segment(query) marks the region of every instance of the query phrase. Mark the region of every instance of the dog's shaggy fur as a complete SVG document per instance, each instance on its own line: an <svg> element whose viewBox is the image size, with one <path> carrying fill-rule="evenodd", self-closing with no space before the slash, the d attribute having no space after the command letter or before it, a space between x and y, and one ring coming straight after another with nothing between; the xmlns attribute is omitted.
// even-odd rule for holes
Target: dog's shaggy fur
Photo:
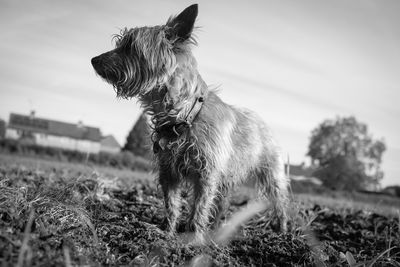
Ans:
<svg viewBox="0 0 400 267"><path fill-rule="evenodd" d="M116 48L92 59L92 64L98 74L114 86L118 96L127 98L137 97L146 111L151 117L154 130L152 137L159 176L159 183L164 193L167 216L167 229L173 233L180 215L181 189L183 184L191 184L193 201L189 222L196 232L196 237L202 240L214 208L215 212L214 217L218 219L223 208L226 195L229 189L249 179L254 179L262 196L269 197L275 209L282 230L286 230L286 218L285 207L287 200L287 188L288 182L284 174L281 156L268 128L262 120L251 111L237 108L224 103L213 90L209 89L197 70L197 63L191 52L191 48L196 42L192 34L195 20L197 16L197 5L192 5L177 16L169 19L166 24L161 26L124 29L116 37Z"/></svg>

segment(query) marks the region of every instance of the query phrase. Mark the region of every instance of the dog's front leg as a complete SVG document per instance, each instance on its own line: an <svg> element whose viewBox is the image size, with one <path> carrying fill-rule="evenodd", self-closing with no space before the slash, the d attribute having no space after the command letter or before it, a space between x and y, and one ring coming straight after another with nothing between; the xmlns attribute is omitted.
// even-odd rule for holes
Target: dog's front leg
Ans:
<svg viewBox="0 0 400 267"><path fill-rule="evenodd" d="M180 215L181 199L181 190L179 189L179 185L178 181L174 180L171 176L165 174L160 174L159 180L164 196L164 201L166 212L166 217L163 224L163 229L169 232L169 234L174 234L176 231L176 227L178 219Z"/></svg>
<svg viewBox="0 0 400 267"><path fill-rule="evenodd" d="M209 177L202 177L194 183L194 200L192 214L191 223L194 227L195 233L195 242L200 244L205 242L205 233L208 226L211 213L212 206L217 193L217 189L218 187L217 182L218 180L216 176L217 175L213 175Z"/></svg>
<svg viewBox="0 0 400 267"><path fill-rule="evenodd" d="M176 231L176 227L179 216L180 216L181 198L180 190L177 188L176 188L164 191L164 199L166 211L166 229L164 229L170 233L168 234L174 234Z"/></svg>
<svg viewBox="0 0 400 267"><path fill-rule="evenodd" d="M229 205L229 202L227 198L227 194L226 190L219 188L217 192L216 196L214 199L214 204L215 208L213 216L213 220L211 226L214 230L218 228L221 224L221 219L224 215L226 210Z"/></svg>

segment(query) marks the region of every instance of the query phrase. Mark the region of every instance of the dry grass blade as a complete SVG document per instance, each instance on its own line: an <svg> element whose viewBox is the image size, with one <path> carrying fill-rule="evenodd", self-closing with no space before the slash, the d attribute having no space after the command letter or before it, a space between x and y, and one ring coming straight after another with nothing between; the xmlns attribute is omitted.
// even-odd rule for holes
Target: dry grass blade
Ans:
<svg viewBox="0 0 400 267"><path fill-rule="evenodd" d="M351 267L356 266L357 263L356 262L353 255L348 250L345 255L346 259L348 263Z"/></svg>
<svg viewBox="0 0 400 267"><path fill-rule="evenodd" d="M389 248L380 254L375 258L368 264L368 267L370 267L374 266L374 265L378 260L380 258L387 253L388 253L393 249L397 247L392 247L390 248Z"/></svg>
<svg viewBox="0 0 400 267"><path fill-rule="evenodd" d="M68 247L65 244L63 247L63 251L65 262L65 266L68 267L72 267L70 255L70 251Z"/></svg>
<svg viewBox="0 0 400 267"><path fill-rule="evenodd" d="M84 212L79 209L74 209L74 210L79 216L82 221L90 228L93 235L94 240L95 244L95 246L98 246L99 242L96 230L94 226L90 220Z"/></svg>
<svg viewBox="0 0 400 267"><path fill-rule="evenodd" d="M310 228L311 224L316 220L320 212L319 213L313 214L308 220L305 226L303 226L307 229Z"/></svg>
<svg viewBox="0 0 400 267"><path fill-rule="evenodd" d="M192 267L205 267L212 266L212 262L209 256L205 254L201 254L193 258L189 266Z"/></svg>
<svg viewBox="0 0 400 267"><path fill-rule="evenodd" d="M229 221L223 226L218 230L214 237L209 240L211 244L212 243L220 245L224 245L229 242L232 237L239 227L241 225L247 221L255 215L267 209L268 205L268 201L260 201L254 202L249 204L241 210L235 213ZM205 254L201 254L193 258L189 265L190 267L199 266L211 266L212 262L209 257L209 256ZM188 238L186 235L186 239Z"/></svg>
<svg viewBox="0 0 400 267"><path fill-rule="evenodd" d="M35 213L34 210L31 210L24 232L24 236L21 248L19 253L17 265L15 266L20 267L22 267L24 262L25 256L28 253L29 249L28 244L30 236L30 233Z"/></svg>
<svg viewBox="0 0 400 267"><path fill-rule="evenodd" d="M129 266L134 265L132 266L150 267L155 267L159 266L159 257L157 256L149 257L149 255L138 255L129 265Z"/></svg>
<svg viewBox="0 0 400 267"><path fill-rule="evenodd" d="M235 213L229 221L222 227L218 231L214 239L217 244L226 244L233 235L240 225L244 223L257 214L263 211L268 207L268 203L265 201L254 202L249 204L241 210Z"/></svg>
<svg viewBox="0 0 400 267"><path fill-rule="evenodd" d="M315 266L319 267L326 266L324 263L324 258L323 260L324 255L321 249L321 245L319 241L312 230L311 231L308 227L304 229L304 233L305 233L304 237L312 252L313 257L315 261Z"/></svg>

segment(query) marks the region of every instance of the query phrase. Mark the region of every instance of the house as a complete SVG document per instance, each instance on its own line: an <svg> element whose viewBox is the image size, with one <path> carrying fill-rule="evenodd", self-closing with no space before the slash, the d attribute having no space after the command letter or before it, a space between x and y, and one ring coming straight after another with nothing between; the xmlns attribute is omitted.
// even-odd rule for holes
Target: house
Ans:
<svg viewBox="0 0 400 267"><path fill-rule="evenodd" d="M101 142L103 139L99 128L87 126L80 122L76 124L41 118L36 117L33 110L29 116L19 114L11 113L5 135L6 138L11 139L18 140L22 143L34 144L46 147L54 147L69 150L74 150L86 153L97 153L101 151ZM110 144L106 149L110 150Z"/></svg>
<svg viewBox="0 0 400 267"><path fill-rule="evenodd" d="M121 147L113 135L106 135L108 136L104 136L101 141L100 152L104 152L114 154L119 153L121 149Z"/></svg>

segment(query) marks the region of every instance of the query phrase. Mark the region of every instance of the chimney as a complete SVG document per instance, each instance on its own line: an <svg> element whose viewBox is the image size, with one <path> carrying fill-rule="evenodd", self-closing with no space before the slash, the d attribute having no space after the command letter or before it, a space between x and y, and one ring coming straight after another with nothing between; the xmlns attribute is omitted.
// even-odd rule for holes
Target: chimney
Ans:
<svg viewBox="0 0 400 267"><path fill-rule="evenodd" d="M77 124L77 127L81 129L85 127L84 126L83 123L80 119Z"/></svg>

